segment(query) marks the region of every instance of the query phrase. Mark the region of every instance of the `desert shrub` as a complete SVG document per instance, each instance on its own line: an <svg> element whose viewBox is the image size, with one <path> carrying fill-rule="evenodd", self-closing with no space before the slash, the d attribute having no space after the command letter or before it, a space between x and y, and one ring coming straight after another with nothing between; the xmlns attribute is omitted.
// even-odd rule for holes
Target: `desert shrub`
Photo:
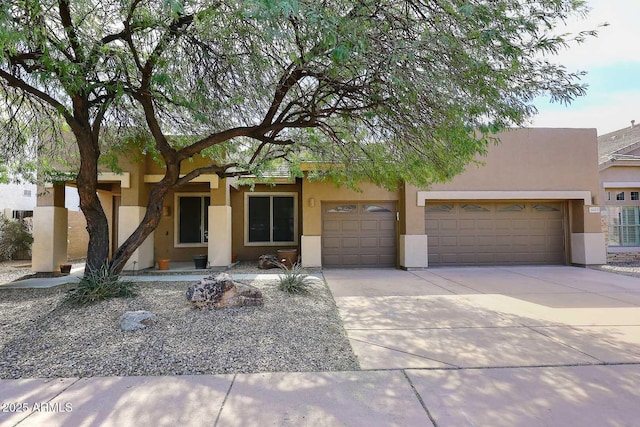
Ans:
<svg viewBox="0 0 640 427"><path fill-rule="evenodd" d="M134 282L120 279L119 275L112 272L106 264L99 269L91 271L82 278L75 289L70 290L67 296L67 300L72 303L81 305L85 305L112 298L136 296L137 290L137 284Z"/></svg>
<svg viewBox="0 0 640 427"><path fill-rule="evenodd" d="M23 259L29 259L31 252L31 246L33 242L33 237L30 231L29 225L26 221L10 219L0 215L0 260Z"/></svg>
<svg viewBox="0 0 640 427"><path fill-rule="evenodd" d="M295 263L290 270L285 265L281 264L282 273L279 277L278 289L285 292L295 294L299 294L308 292L308 285L307 274L303 273L303 270L299 263Z"/></svg>

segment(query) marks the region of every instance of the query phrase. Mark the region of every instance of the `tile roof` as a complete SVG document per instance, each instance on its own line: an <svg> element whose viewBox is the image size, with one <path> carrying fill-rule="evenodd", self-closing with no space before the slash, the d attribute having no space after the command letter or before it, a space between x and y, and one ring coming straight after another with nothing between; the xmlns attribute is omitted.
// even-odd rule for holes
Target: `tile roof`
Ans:
<svg viewBox="0 0 640 427"><path fill-rule="evenodd" d="M640 124L631 126L612 132L598 136L598 145L599 163L602 164L610 160L616 155L623 155L636 148L640 147Z"/></svg>

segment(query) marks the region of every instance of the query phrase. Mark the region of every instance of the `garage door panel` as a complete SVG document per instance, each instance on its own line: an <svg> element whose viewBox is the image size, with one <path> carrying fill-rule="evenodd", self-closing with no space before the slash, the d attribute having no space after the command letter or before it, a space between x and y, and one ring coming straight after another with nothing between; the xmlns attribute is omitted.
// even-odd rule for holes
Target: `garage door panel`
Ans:
<svg viewBox="0 0 640 427"><path fill-rule="evenodd" d="M425 223L425 226L426 230L430 230L434 231L439 230L439 220L435 219L427 219Z"/></svg>
<svg viewBox="0 0 640 427"><path fill-rule="evenodd" d="M464 230L476 230L477 228L476 222L478 222L474 219L463 219L458 222L459 229Z"/></svg>
<svg viewBox="0 0 640 427"><path fill-rule="evenodd" d="M547 220L547 229L551 230L552 231L561 231L563 228L563 222L560 220L554 219L556 220L551 219L553 220Z"/></svg>
<svg viewBox="0 0 640 427"><path fill-rule="evenodd" d="M323 245L326 248L340 248L341 246L341 238L339 237L328 237L328 236L324 238Z"/></svg>
<svg viewBox="0 0 640 427"><path fill-rule="evenodd" d="M556 248L562 245L564 240L561 236L546 236L547 246L550 247Z"/></svg>
<svg viewBox="0 0 640 427"><path fill-rule="evenodd" d="M456 220L442 219L444 220L440 220L439 229L442 230L457 230L458 228L458 221Z"/></svg>
<svg viewBox="0 0 640 427"><path fill-rule="evenodd" d="M460 246L476 246L476 237L474 236L460 236L458 240Z"/></svg>
<svg viewBox="0 0 640 427"><path fill-rule="evenodd" d="M462 204L452 204L453 208L446 210L435 210L429 202L425 208L425 227L429 240L429 265L443 265L468 264L473 265L496 264L541 264L548 263L559 264L564 263L564 216L562 203L553 204L559 208L538 207L546 204L542 202L507 203L479 204L475 211L468 207L474 204L465 204L466 210L462 208Z"/></svg>
<svg viewBox="0 0 640 427"><path fill-rule="evenodd" d="M439 239L440 245L445 246L443 247L452 246L458 246L458 237L456 236L441 236Z"/></svg>
<svg viewBox="0 0 640 427"><path fill-rule="evenodd" d="M530 244L536 246L547 246L549 237L545 235L531 235L529 239Z"/></svg>
<svg viewBox="0 0 640 427"><path fill-rule="evenodd" d="M544 231L547 227L547 221L544 219L533 219L529 221L529 228L532 230L539 230Z"/></svg>
<svg viewBox="0 0 640 427"><path fill-rule="evenodd" d="M379 246L378 243L378 238L377 236L374 236L370 237L363 237L359 239L359 247L362 248L376 248Z"/></svg>
<svg viewBox="0 0 640 427"><path fill-rule="evenodd" d="M342 254L342 258L341 258L340 262L336 262L333 264L351 265L355 265L359 264L359 255L357 254Z"/></svg>
<svg viewBox="0 0 640 427"><path fill-rule="evenodd" d="M387 248L392 249L393 247L394 251L396 246L396 241L395 237L391 237L387 238L382 237L380 238L379 239L379 247L382 248Z"/></svg>
<svg viewBox="0 0 640 427"><path fill-rule="evenodd" d="M477 225L477 229L480 230L493 230L495 227L495 221L490 219L480 219L476 221Z"/></svg>
<svg viewBox="0 0 640 427"><path fill-rule="evenodd" d="M365 232L370 231L377 231L378 229L378 221L372 220L362 220L364 221L360 221L360 230Z"/></svg>
<svg viewBox="0 0 640 427"><path fill-rule="evenodd" d="M325 220L323 223L323 232L340 232L341 230L339 221L331 220Z"/></svg>
<svg viewBox="0 0 640 427"><path fill-rule="evenodd" d="M395 235L395 227L396 221L394 220L381 220L379 221L378 222L378 226L380 231L389 233Z"/></svg>
<svg viewBox="0 0 640 427"><path fill-rule="evenodd" d="M344 220L342 221L341 222L341 229L343 233L356 232L360 231L359 230L359 225L358 221L354 220Z"/></svg>
<svg viewBox="0 0 640 427"><path fill-rule="evenodd" d="M493 236L489 236L483 235L485 236L478 236L477 239L477 245L481 247L485 247L489 246L491 247L495 246L495 237Z"/></svg>
<svg viewBox="0 0 640 427"><path fill-rule="evenodd" d="M359 238L357 237L342 237L341 240L341 247L347 249L351 249L358 248L359 246Z"/></svg>
<svg viewBox="0 0 640 427"><path fill-rule="evenodd" d="M494 220L495 228L495 229L500 230L510 230L513 228L511 219L504 219L506 220L498 221Z"/></svg>
<svg viewBox="0 0 640 427"><path fill-rule="evenodd" d="M323 262L333 265L338 265L342 263L342 259L340 255L330 254L323 252Z"/></svg>
<svg viewBox="0 0 640 427"><path fill-rule="evenodd" d="M365 266L374 266L378 265L379 261L379 256L375 254L361 254L359 258L360 258L358 264Z"/></svg>

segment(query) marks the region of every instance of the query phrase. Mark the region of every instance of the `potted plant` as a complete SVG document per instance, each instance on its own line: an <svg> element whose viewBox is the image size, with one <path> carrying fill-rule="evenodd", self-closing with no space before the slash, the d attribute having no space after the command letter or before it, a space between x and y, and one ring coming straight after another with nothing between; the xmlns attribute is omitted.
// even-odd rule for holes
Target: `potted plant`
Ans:
<svg viewBox="0 0 640 427"><path fill-rule="evenodd" d="M167 270L169 269L170 259L158 259L157 262L158 266L158 270Z"/></svg>
<svg viewBox="0 0 640 427"><path fill-rule="evenodd" d="M193 257L193 258L195 266L195 269L205 269L207 268L207 264L208 256L206 255L197 255Z"/></svg>

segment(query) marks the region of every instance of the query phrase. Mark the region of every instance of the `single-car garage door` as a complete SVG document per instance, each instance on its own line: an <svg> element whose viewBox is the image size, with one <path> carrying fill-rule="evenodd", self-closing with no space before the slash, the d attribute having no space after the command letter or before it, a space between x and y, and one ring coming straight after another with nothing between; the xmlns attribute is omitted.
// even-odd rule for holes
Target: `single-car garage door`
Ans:
<svg viewBox="0 0 640 427"><path fill-rule="evenodd" d="M561 264L565 263L564 226L564 202L544 202L453 203L443 202L431 202L426 204L425 211L426 232L428 240L429 265L444 265Z"/></svg>
<svg viewBox="0 0 640 427"><path fill-rule="evenodd" d="M396 263L396 207L394 202L349 202L345 203L322 203L322 265L328 267L394 267Z"/></svg>

